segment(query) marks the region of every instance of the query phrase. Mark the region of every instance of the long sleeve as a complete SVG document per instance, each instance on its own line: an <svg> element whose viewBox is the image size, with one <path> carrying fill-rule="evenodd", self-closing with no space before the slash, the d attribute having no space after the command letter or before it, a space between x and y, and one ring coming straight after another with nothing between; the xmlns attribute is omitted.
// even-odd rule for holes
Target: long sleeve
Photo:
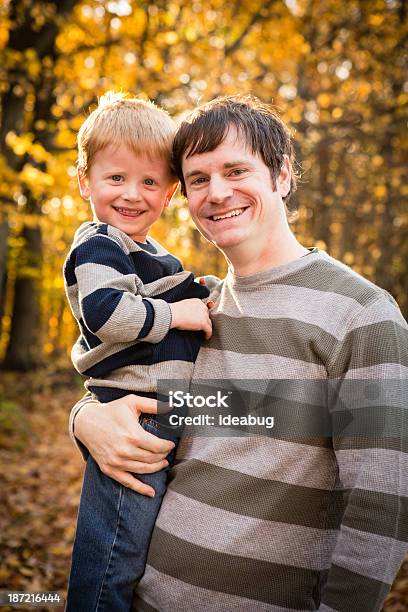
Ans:
<svg viewBox="0 0 408 612"><path fill-rule="evenodd" d="M86 405L90 403L95 403L99 405L101 404L98 401L92 397L92 395L88 392L77 402L71 410L69 418L69 434L71 439L75 445L81 453L85 462L89 454L86 448L75 436L75 418L81 409Z"/></svg>
<svg viewBox="0 0 408 612"><path fill-rule="evenodd" d="M319 611L324 612L349 612L354 609L363 612L375 612L381 609L384 599L408 549L408 438L407 422L408 356L408 328L396 305L384 295L358 313L335 352L330 373L337 388L333 416L344 408L352 416L352 420L343 431L334 431L333 444L338 466L339 487L343 490L344 511L327 581L323 589Z"/></svg>
<svg viewBox="0 0 408 612"><path fill-rule="evenodd" d="M163 300L143 297L139 292L141 281L135 274L128 257L112 238L102 235L95 235L75 248L75 273L78 290L78 302L81 319L86 328L100 340L104 342L114 343L138 340L154 343L160 342L169 330L171 321L171 311L168 303Z"/></svg>

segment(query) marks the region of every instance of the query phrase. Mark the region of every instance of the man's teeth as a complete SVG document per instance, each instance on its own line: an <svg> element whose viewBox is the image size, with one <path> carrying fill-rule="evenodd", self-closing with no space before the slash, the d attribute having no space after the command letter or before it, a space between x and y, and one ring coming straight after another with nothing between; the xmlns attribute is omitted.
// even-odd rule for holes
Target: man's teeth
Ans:
<svg viewBox="0 0 408 612"><path fill-rule="evenodd" d="M229 212L223 215L215 215L211 218L215 221L222 219L228 218L240 215L241 214L244 212L244 209L236 209L234 210Z"/></svg>

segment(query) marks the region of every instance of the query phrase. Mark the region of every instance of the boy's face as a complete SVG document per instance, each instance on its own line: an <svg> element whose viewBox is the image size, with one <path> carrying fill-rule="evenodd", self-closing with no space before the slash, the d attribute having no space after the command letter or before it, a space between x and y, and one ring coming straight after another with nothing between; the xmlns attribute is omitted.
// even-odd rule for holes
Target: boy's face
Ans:
<svg viewBox="0 0 408 612"><path fill-rule="evenodd" d="M150 228L160 215L164 207L168 205L177 185L169 170L168 163L161 157L150 158L146 155L137 155L124 145L110 145L104 149L98 151L86 176L79 170L78 177L81 196L90 200L94 214L98 221L109 224L119 229L136 241L144 242Z"/></svg>

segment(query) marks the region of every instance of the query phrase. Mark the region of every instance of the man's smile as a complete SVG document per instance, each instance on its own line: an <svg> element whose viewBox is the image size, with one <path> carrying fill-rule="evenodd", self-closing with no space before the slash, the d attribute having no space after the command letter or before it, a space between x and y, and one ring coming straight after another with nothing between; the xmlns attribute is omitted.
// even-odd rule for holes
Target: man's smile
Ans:
<svg viewBox="0 0 408 612"><path fill-rule="evenodd" d="M213 221L217 221L225 219L227 219L239 216L247 209L247 207L243 207L241 208L237 208L220 214L208 216Z"/></svg>

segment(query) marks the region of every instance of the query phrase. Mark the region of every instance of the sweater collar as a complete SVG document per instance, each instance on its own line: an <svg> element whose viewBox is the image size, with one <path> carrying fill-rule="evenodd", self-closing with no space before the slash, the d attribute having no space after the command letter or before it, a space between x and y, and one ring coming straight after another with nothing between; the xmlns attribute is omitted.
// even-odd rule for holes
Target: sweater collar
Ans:
<svg viewBox="0 0 408 612"><path fill-rule="evenodd" d="M324 252L320 251L317 247L311 247L307 249L309 252L301 257L288 263L270 268L255 274L247 276L240 276L235 274L230 270L228 270L226 281L227 285L231 288L240 289L252 289L277 280L291 273L296 272L308 266L313 262L326 256Z"/></svg>

